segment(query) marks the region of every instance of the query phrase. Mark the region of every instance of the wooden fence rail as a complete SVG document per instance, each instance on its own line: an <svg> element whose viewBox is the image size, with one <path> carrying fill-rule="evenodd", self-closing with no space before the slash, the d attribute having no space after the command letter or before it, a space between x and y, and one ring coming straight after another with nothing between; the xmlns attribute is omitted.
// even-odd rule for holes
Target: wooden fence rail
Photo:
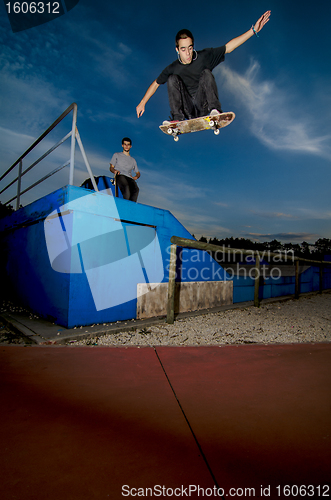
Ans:
<svg viewBox="0 0 331 500"><path fill-rule="evenodd" d="M224 248L220 246L179 237L172 236L171 239L169 274L167 312L167 323L174 324L175 289L177 250L177 246L185 248L190 248L207 251L254 256L255 260L254 293L254 306L259 307L260 303L259 294L261 253L257 250L249 250L229 248ZM290 258L295 265L295 299L299 298L299 263L304 262L312 264L317 264L319 267L319 292L322 293L323 285L323 266L327 265L331 265L331 261L324 261L301 258L291 255ZM282 255L288 259L289 255L286 253L284 254L272 252L268 252L268 256L280 258Z"/></svg>

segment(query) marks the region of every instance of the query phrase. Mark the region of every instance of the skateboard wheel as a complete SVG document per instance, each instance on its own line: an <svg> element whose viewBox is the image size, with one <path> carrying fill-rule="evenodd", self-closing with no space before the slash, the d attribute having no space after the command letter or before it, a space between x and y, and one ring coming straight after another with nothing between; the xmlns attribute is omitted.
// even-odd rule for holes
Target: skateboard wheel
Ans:
<svg viewBox="0 0 331 500"><path fill-rule="evenodd" d="M209 122L210 127L213 127L214 126L214 122L215 121L211 120Z"/></svg>
<svg viewBox="0 0 331 500"><path fill-rule="evenodd" d="M219 135L220 131L219 129L215 129L214 132L215 135Z"/></svg>
<svg viewBox="0 0 331 500"><path fill-rule="evenodd" d="M173 131L173 129L172 128L168 128L167 131L167 133L171 135Z"/></svg>
<svg viewBox="0 0 331 500"><path fill-rule="evenodd" d="M176 136L174 136L174 140L176 143L179 139L179 138L176 134Z"/></svg>

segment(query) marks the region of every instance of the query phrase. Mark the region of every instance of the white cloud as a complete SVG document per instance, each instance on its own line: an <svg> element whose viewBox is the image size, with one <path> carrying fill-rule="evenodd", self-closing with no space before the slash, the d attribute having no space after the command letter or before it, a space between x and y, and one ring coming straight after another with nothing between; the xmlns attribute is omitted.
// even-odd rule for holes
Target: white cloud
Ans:
<svg viewBox="0 0 331 500"><path fill-rule="evenodd" d="M299 208L297 209L298 215L299 217L305 220L326 220L330 221L331 219L331 211L329 210L305 208Z"/></svg>
<svg viewBox="0 0 331 500"><path fill-rule="evenodd" d="M331 220L331 214L330 210L318 209L305 208L300 207L292 208L292 213L274 212L267 211L263 210L255 210L251 209L250 212L256 216L268 219L274 219L293 220L291 221L300 220Z"/></svg>
<svg viewBox="0 0 331 500"><path fill-rule="evenodd" d="M132 73L132 67L127 64L128 58L131 62L136 59L132 55L132 50L129 46L117 40L113 30L105 30L104 26L101 22L87 17L78 23L73 23L68 19L64 19L63 22L67 37L76 41L68 54L78 60L82 59L82 77L87 79L91 77L99 81L101 77L110 84L110 83L118 88L124 87L129 87L133 84ZM102 34L102 36L96 36L96 33ZM84 52L82 53L81 47L84 47ZM69 60L66 64L70 64Z"/></svg>
<svg viewBox="0 0 331 500"><path fill-rule="evenodd" d="M1 115L1 120L2 126L12 123L19 129L24 130L29 130L33 133L47 128L71 103L66 91L59 92L52 83L41 78L34 76L22 78L17 77L14 72L2 72L1 79L0 105L2 110Z"/></svg>
<svg viewBox="0 0 331 500"><path fill-rule="evenodd" d="M251 213L260 217L274 219L289 219L294 220L298 219L298 216L296 215L280 212L270 212L262 210L250 210Z"/></svg>
<svg viewBox="0 0 331 500"><path fill-rule="evenodd" d="M2 46L0 57L1 78L0 83L0 98L1 118L0 125L11 128L18 123L21 131L31 130L36 131L43 130L73 102L79 97L81 101L89 100L97 103L89 117L92 121L115 119L126 120L131 123L133 118L116 112L118 97L113 91L133 86L132 69L127 63L127 59L134 60L131 48L116 39L112 31L105 31L100 23L87 18L75 23L64 17L61 23L65 36L66 44L64 49L63 40L57 30L48 32L44 26L35 31L32 38L30 32L22 32L15 36L11 34L7 37L0 32L0 42ZM80 109L80 113L86 113L86 109ZM112 112L105 112L104 109L112 109ZM96 37L95 32L104 34ZM100 107L100 100L105 105ZM108 91L104 92L105 84Z"/></svg>
<svg viewBox="0 0 331 500"><path fill-rule="evenodd" d="M306 113L302 106L298 108L293 103L289 89L279 88L275 82L266 80L261 80L259 75L260 69L258 62L252 60L250 66L244 74L240 74L231 69L229 65L221 65L215 70L215 74L222 87L233 94L240 103L250 114L249 124L251 132L266 146L275 150L284 150L303 153L308 153L330 159L331 155L331 133L319 134L319 116L307 108ZM302 97L302 102L306 101L306 97Z"/></svg>

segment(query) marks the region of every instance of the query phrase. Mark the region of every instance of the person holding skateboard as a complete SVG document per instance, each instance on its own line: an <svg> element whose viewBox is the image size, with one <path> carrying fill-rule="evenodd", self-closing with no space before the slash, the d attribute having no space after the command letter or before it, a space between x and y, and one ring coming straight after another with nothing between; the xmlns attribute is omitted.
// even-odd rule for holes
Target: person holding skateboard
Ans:
<svg viewBox="0 0 331 500"><path fill-rule="evenodd" d="M137 166L136 160L130 156L130 150L132 146L131 138L125 137L122 141L123 152L113 154L110 164L110 170L115 176L115 181L120 189L124 199L136 202L139 194L139 189L136 181L140 178L140 173ZM132 172L135 172L135 176L132 176Z"/></svg>
<svg viewBox="0 0 331 500"><path fill-rule="evenodd" d="M138 118L142 116L145 110L145 105L161 84L167 83L172 122L176 122L208 115L222 113L216 82L211 70L224 61L225 55L230 53L259 32L269 20L271 11L266 11L248 31L230 41L226 45L216 48L211 48L198 51L194 50L194 38L191 32L185 29L179 31L176 36L176 50L178 59L164 69L158 77L149 87L140 103L136 108Z"/></svg>

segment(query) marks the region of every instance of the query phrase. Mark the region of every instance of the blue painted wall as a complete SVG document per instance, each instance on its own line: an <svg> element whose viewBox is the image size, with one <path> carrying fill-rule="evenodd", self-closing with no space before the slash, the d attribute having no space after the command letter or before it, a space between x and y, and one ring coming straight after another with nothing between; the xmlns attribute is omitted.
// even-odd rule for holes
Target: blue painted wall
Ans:
<svg viewBox="0 0 331 500"><path fill-rule="evenodd" d="M137 283L159 283L168 281L171 235L193 239L190 234L169 211L128 201L79 187L66 186L0 220L2 260L0 264L2 279L10 297L45 318L68 328L77 326L131 319L136 317L137 294ZM230 277L219 264L210 257L209 253L198 250L177 248L177 259L176 280L184 282L233 280L233 302L251 301L254 297L254 279L237 276ZM260 299L295 294L295 276L287 276L278 279L264 278L264 286L260 286ZM300 293L317 291L319 287L318 267L311 267L300 275ZM331 288L331 268L326 268L324 274L323 289Z"/></svg>
<svg viewBox="0 0 331 500"><path fill-rule="evenodd" d="M136 318L137 283L156 283L167 282L170 251L170 238L174 235L194 239L169 211L135 203L108 195L72 186L65 187L21 209L0 221L3 248L7 257L5 268L5 278L12 298L43 317L69 328L77 326ZM228 277L221 267L205 252L192 249L178 250L177 281L222 281Z"/></svg>
<svg viewBox="0 0 331 500"><path fill-rule="evenodd" d="M261 300L274 297L278 297L295 294L295 275L291 276L283 276L279 278L275 278L267 277L262 279L261 285L259 288L259 296ZM236 303L254 300L254 290L255 284L253 279L249 277L237 276L231 278L233 282L233 302ZM306 293L315 291L319 291L319 268L316 266L312 266L300 274L299 283L299 293ZM324 267L323 278L323 289L331 289L331 267Z"/></svg>

